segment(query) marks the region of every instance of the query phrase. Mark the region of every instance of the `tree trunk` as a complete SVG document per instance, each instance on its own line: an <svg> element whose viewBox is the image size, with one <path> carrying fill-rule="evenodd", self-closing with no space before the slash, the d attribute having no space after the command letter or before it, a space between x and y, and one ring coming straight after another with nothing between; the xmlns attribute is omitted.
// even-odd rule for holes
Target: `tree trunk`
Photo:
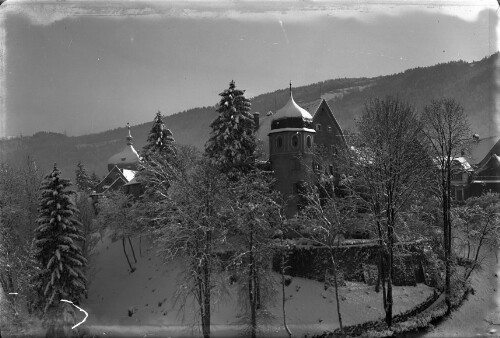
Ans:
<svg viewBox="0 0 500 338"><path fill-rule="evenodd" d="M139 238L139 245L140 257L142 257L142 235L140 235Z"/></svg>
<svg viewBox="0 0 500 338"><path fill-rule="evenodd" d="M393 271L394 259L393 253L394 247L394 233L395 215L395 211L393 207L392 192L393 191L389 191L388 196L387 223L387 231L388 243L387 247L388 253L388 267L387 290L386 313L386 323L389 328L392 326L393 302L392 291Z"/></svg>
<svg viewBox="0 0 500 338"><path fill-rule="evenodd" d="M249 274L248 278L249 296L250 307L251 333L251 338L256 338L256 326L257 328L256 317L255 280L255 268L253 246L253 228L252 225L250 230L249 255Z"/></svg>
<svg viewBox="0 0 500 338"><path fill-rule="evenodd" d="M282 253L281 256L281 273L282 295L282 307L283 319L284 327L289 338L291 338L292 334L287 324L286 317L286 310L285 305L286 301L285 284L285 250L283 247L283 231L282 229L281 240Z"/></svg>
<svg viewBox="0 0 500 338"><path fill-rule="evenodd" d="M203 279L202 290L203 304L200 305L203 307L202 325L203 337L208 338L210 337L210 325L211 319L210 298L211 298L210 291L211 293L210 284L210 278L209 263L205 257L203 261Z"/></svg>
<svg viewBox="0 0 500 338"><path fill-rule="evenodd" d="M392 270L393 260L393 252L392 247L389 247L388 262L388 271L387 286L386 307L385 305L386 313L386 323L388 327L392 327L392 315L393 305L392 288L393 268Z"/></svg>
<svg viewBox="0 0 500 338"><path fill-rule="evenodd" d="M341 315L340 304L338 290L337 274L336 263L335 254L334 250L330 246L330 254L331 258L334 281L335 294L337 311L338 315L339 325L341 333L343 332L342 316Z"/></svg>
<svg viewBox="0 0 500 338"><path fill-rule="evenodd" d="M133 257L136 264L137 262L137 261L135 253L132 242L131 241L129 235L127 238L133 254Z"/></svg>
<svg viewBox="0 0 500 338"><path fill-rule="evenodd" d="M448 162L446 174L446 177L444 177L443 202L443 212L445 244L445 303L447 307L447 314L451 314L451 287L450 282L451 278L451 235L450 202L450 182L451 170L450 165Z"/></svg>
<svg viewBox="0 0 500 338"><path fill-rule="evenodd" d="M133 271L134 273L135 269L131 264L131 263L128 256L126 252L125 241L125 237L122 237L122 241L123 251L127 260L128 264L132 273Z"/></svg>

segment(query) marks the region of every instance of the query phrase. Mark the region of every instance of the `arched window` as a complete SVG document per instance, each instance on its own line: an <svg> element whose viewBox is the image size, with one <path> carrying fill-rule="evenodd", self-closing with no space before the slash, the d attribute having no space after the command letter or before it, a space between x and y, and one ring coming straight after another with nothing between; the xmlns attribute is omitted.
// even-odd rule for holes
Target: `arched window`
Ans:
<svg viewBox="0 0 500 338"><path fill-rule="evenodd" d="M316 131L321 131L321 124L316 124Z"/></svg>
<svg viewBox="0 0 500 338"><path fill-rule="evenodd" d="M312 144L312 140L310 135L308 135L306 139L306 143L308 148L311 148Z"/></svg>
<svg viewBox="0 0 500 338"><path fill-rule="evenodd" d="M278 149L281 149L283 146L283 139L280 135L279 137L278 135L276 143Z"/></svg>
<svg viewBox="0 0 500 338"><path fill-rule="evenodd" d="M293 148L297 148L299 144L299 140L298 135L293 135L291 139L291 144Z"/></svg>
<svg viewBox="0 0 500 338"><path fill-rule="evenodd" d="M332 128L329 124L327 128L327 129L330 134L332 132Z"/></svg>

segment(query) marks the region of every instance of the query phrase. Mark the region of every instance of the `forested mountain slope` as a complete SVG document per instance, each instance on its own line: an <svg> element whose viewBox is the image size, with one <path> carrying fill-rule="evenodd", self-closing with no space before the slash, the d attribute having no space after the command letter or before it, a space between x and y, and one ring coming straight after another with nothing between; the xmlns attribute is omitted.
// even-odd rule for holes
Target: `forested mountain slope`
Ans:
<svg viewBox="0 0 500 338"><path fill-rule="evenodd" d="M310 105L322 95L328 102L343 130L354 130L354 119L361 114L365 102L371 98L389 95L397 95L420 109L433 98L448 97L455 98L465 109L470 119L472 131L483 137L497 134L494 117L497 114L494 97L498 91L496 80L498 73L498 53L479 61L470 63L459 61L427 67L411 69L401 73L373 78L349 78L330 80L305 86L294 88L293 92L295 100L304 107ZM101 133L72 137L57 133L41 132L29 137L21 137L0 141L0 162L6 162L16 165L22 165L28 156L33 157L44 172L48 171L56 161L64 176L73 179L77 161L82 161L89 172L95 171L100 177L107 172L107 159L125 146L125 138L127 134L125 126L126 121L116 121L122 127ZM216 117L215 107L200 107L181 112L164 118L166 125L171 129L177 142L183 144L191 144L202 150L209 135L211 121ZM288 87L252 98L252 111L263 114L281 108L286 102L288 95ZM152 122L148 122L131 127L135 148L139 151L144 144ZM156 113L152 111L149 118L152 121ZM214 97L214 102L218 101L218 97Z"/></svg>

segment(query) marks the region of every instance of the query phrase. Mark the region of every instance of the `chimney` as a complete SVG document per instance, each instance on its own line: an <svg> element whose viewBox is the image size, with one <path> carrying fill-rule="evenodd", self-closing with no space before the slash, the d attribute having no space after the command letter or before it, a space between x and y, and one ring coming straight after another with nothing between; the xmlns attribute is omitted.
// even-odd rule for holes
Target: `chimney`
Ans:
<svg viewBox="0 0 500 338"><path fill-rule="evenodd" d="M254 131L256 131L259 127L259 118L260 114L259 112L255 112L253 113L254 121Z"/></svg>

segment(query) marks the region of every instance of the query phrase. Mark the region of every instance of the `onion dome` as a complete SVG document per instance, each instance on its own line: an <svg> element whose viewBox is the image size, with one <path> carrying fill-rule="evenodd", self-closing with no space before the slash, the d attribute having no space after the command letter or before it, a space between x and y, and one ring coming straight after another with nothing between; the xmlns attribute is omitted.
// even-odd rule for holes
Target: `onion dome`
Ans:
<svg viewBox="0 0 500 338"><path fill-rule="evenodd" d="M310 113L306 110L301 107L294 101L292 93L291 84L290 82L290 97L287 103L273 115L273 119L271 123L271 133L276 132L283 129L290 130L302 130L306 129L309 131L314 132L314 129L312 127L312 117Z"/></svg>
<svg viewBox="0 0 500 338"><path fill-rule="evenodd" d="M140 161L140 158L136 150L134 149L132 141L133 139L130 132L130 126L127 122L128 134L126 138L127 143L124 149L120 152L110 157L108 161L108 172L115 166L121 169L138 170L138 166Z"/></svg>

